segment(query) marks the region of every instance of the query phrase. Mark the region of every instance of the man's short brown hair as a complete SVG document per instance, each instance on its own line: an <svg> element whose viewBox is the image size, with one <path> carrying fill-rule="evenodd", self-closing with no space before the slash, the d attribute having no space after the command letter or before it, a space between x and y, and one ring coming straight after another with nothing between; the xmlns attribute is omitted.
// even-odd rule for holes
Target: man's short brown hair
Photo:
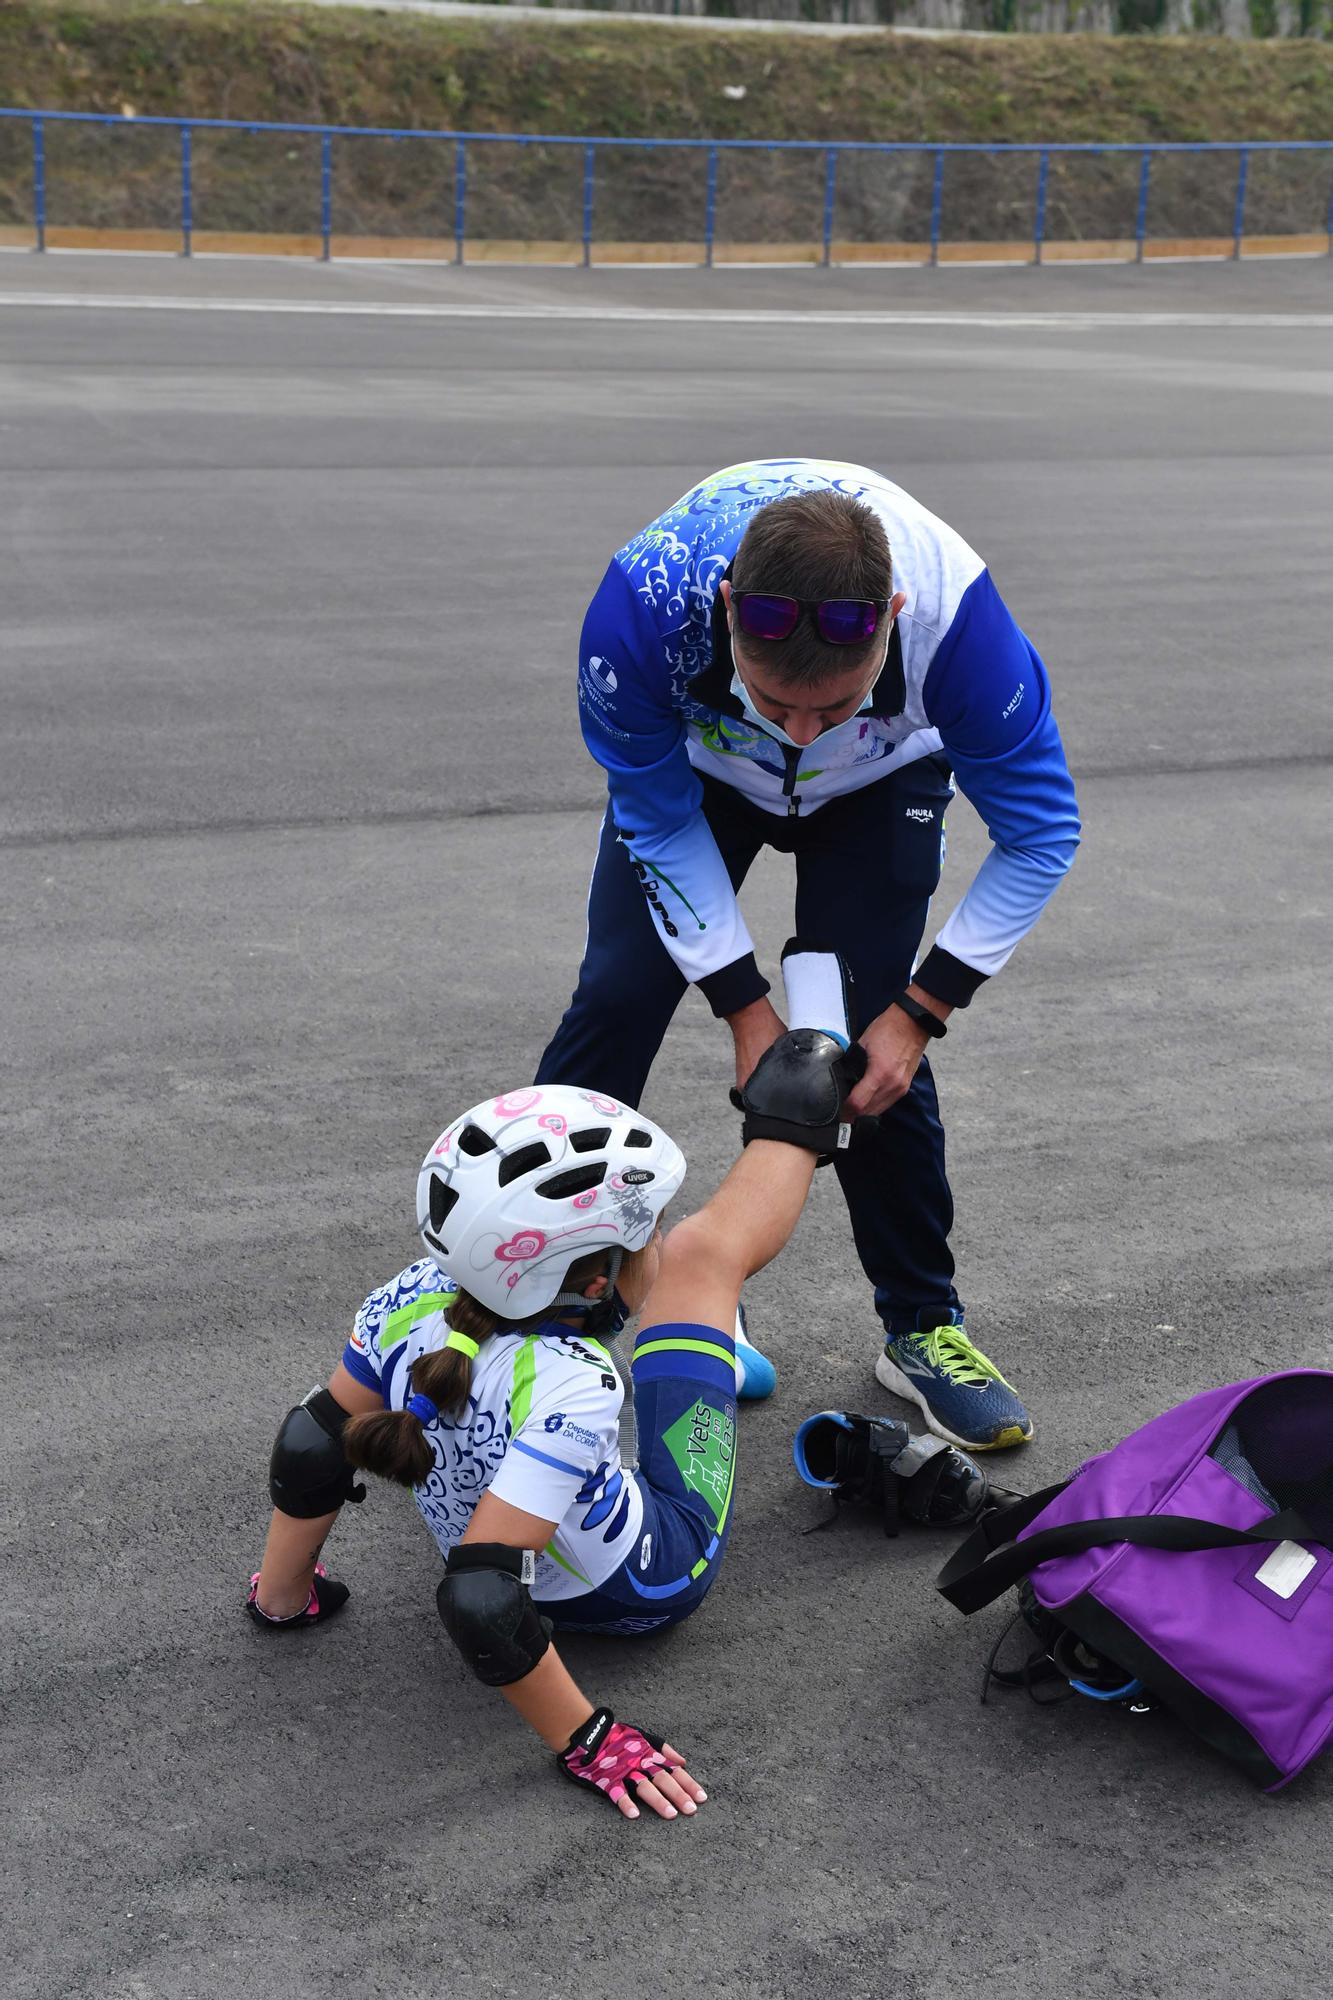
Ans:
<svg viewBox="0 0 1333 2000"><path fill-rule="evenodd" d="M850 496L824 489L777 500L755 513L733 561L732 590L770 592L816 602L832 597L888 601L893 589L892 557L883 524L871 508ZM793 687L810 687L870 665L882 641L879 631L865 647L833 647L822 641L810 618L804 616L789 640L771 643L742 634L743 654L774 679Z"/></svg>

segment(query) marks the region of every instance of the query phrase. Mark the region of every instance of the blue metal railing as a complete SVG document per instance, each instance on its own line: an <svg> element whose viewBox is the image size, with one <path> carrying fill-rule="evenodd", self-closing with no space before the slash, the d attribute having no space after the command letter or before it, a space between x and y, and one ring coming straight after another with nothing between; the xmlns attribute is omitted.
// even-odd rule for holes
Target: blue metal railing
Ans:
<svg viewBox="0 0 1333 2000"><path fill-rule="evenodd" d="M192 255L196 228L193 135L203 132L309 136L319 139L318 190L312 190L312 220L317 207L320 256L330 260L334 233L334 142L373 140L448 142L454 147L453 230L456 263L464 263L467 243L469 148L486 147L582 147L581 246L583 265L592 264L598 154L605 150L706 154L706 171L701 243L703 264L713 265L717 233L719 159L733 153L821 154L825 157L820 252L825 265L831 264L840 162L849 155L924 156L933 160L927 254L937 264L942 246L946 164L953 156L1026 157L1035 160L1031 238L1034 263L1041 263L1047 236L1048 200L1052 161L1073 156L1096 159L1132 156L1140 160L1133 237L1135 259L1142 260L1147 240L1153 161L1172 155L1233 155L1237 161L1230 237L1233 257L1242 256L1250 166L1255 155L1333 155L1333 140L1295 141L1121 143L1029 142L1013 144L796 140L648 139L444 131L424 129L147 116L130 118L109 114L0 108L0 120L28 121L31 129L32 224L35 250L47 249L50 126L72 124L128 131L159 129L178 133L180 170L179 227L181 255ZM1333 255L1333 184L1322 229Z"/></svg>

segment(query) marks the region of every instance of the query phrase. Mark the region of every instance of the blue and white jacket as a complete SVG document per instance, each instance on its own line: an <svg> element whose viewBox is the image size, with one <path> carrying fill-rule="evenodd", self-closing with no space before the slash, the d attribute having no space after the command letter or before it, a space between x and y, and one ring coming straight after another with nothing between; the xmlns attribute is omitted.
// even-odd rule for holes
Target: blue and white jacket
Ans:
<svg viewBox="0 0 1333 2000"><path fill-rule="evenodd" d="M1009 614L981 560L957 534L891 482L864 467L790 458L737 465L704 480L615 555L587 613L581 643L580 712L585 742L608 774L613 821L637 866L672 957L720 1015L733 1012L767 990L724 865L702 812L699 773L709 773L773 814L807 813L927 755L947 755L959 785L989 827L993 848L915 975L925 989L948 1003L965 1006L982 980L999 970L1038 917L1073 858L1079 835L1077 807L1041 659ZM908 598L893 630L885 668L863 711L798 753L754 726L731 691L732 663L719 587L756 509L795 492L832 488L872 507L886 525L895 584Z"/></svg>

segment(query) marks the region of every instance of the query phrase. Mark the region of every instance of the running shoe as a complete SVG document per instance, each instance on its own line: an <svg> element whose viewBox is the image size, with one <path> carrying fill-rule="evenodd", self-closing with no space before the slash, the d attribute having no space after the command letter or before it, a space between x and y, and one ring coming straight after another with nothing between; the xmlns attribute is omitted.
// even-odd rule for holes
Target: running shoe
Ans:
<svg viewBox="0 0 1333 2000"><path fill-rule="evenodd" d="M734 1332L736 1355L737 1394L739 1400L764 1400L774 1392L777 1379L775 1366L754 1347L748 1339L746 1317L743 1306L738 1304Z"/></svg>
<svg viewBox="0 0 1333 2000"><path fill-rule="evenodd" d="M1035 1426L1020 1399L992 1363L968 1338L961 1324L945 1323L934 1328L888 1337L874 1368L878 1382L892 1393L918 1405L930 1430L950 1443L973 1452L1002 1449L1030 1441Z"/></svg>

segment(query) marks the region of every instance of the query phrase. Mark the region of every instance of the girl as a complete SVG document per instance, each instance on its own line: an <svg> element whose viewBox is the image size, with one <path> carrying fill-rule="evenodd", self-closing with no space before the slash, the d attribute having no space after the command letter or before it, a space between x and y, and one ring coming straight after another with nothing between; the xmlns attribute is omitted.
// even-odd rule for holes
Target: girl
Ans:
<svg viewBox="0 0 1333 2000"><path fill-rule="evenodd" d="M787 1242L848 1083L847 1039L800 1030L774 1045L746 1089L748 1146L710 1202L662 1241L657 1222L686 1171L675 1142L636 1111L600 1094L562 1085L518 1090L482 1103L449 1126L428 1154L418 1178L418 1226L430 1254L365 1301L331 1383L288 1415L274 1450L271 1487L276 1509L247 1607L265 1630L300 1628L333 1615L349 1594L317 1561L342 1500L355 1497L349 1464L409 1485L447 1560L437 1602L446 1627L479 1678L496 1687L556 1754L566 1775L637 1819L642 1804L666 1819L692 1814L707 1796L669 1744L618 1722L579 1690L549 1640L552 1628L638 1634L681 1620L698 1606L718 1573L730 1532L736 1449L736 1316L741 1285ZM620 1462L617 1425L623 1393L603 1337L642 1306L631 1370L641 1458L628 1470Z"/></svg>

